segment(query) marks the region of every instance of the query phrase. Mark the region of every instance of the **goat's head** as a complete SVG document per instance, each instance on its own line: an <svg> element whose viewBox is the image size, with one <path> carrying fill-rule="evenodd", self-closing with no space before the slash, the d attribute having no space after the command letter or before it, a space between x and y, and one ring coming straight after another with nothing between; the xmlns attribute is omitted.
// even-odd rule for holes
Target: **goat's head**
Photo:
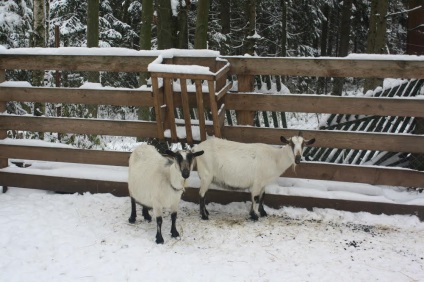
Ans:
<svg viewBox="0 0 424 282"><path fill-rule="evenodd" d="M190 175L190 171L192 170L194 158L203 154L205 152L203 151L193 152L189 150L180 150L176 152L174 152L170 150L166 150L166 154L174 159L181 172L181 176L185 179L187 179Z"/></svg>
<svg viewBox="0 0 424 282"><path fill-rule="evenodd" d="M283 136L280 137L281 142L286 145L290 145L292 149L295 159L295 164L299 164L301 160L304 147L312 144L315 142L315 138L313 138L309 140L304 139L303 135L301 131L299 131L298 135L290 138L288 140Z"/></svg>

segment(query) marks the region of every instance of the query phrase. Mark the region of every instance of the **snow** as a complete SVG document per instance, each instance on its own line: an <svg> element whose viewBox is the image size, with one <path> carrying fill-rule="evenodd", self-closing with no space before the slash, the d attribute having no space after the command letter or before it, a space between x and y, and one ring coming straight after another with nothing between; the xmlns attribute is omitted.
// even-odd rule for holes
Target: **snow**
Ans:
<svg viewBox="0 0 424 282"><path fill-rule="evenodd" d="M424 224L413 216L393 216L353 213L322 209L307 210L287 207L276 210L265 207L270 216L254 222L247 219L248 203L234 203L227 205L209 204L210 220L202 221L198 214L198 205L181 201L177 222L181 238L175 239L170 237L170 214L165 215L162 227L165 245L157 245L154 241L156 226L155 222L147 223L139 217L134 225L129 224L130 204L128 197L115 197L109 194L76 194L64 195L38 190L10 188L8 192L0 196L0 224L3 230L0 234L0 280L9 282L20 281L222 281L401 281L424 281Z"/></svg>

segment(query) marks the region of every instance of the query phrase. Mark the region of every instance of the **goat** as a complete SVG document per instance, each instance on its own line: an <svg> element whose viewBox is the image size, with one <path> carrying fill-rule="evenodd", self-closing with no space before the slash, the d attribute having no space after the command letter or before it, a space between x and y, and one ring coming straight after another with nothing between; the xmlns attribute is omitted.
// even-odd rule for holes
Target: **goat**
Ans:
<svg viewBox="0 0 424 282"><path fill-rule="evenodd" d="M250 216L252 220L258 220L258 215L263 216L267 215L263 207L265 186L276 180L289 167L300 163L304 147L315 143L315 138L308 140L304 139L301 132L296 136L287 139L281 135L280 140L285 146L278 148L268 145L259 143L249 144L240 143L217 138L212 138L204 141L195 147L194 150L203 150L209 153L201 157L197 158L197 169L201 182L200 193L200 212L202 219L207 220L209 214L206 208L205 201L205 195L211 183L214 183L228 189L250 189L252 201L252 206L250 212Z"/></svg>
<svg viewBox="0 0 424 282"><path fill-rule="evenodd" d="M156 243L161 245L164 241L161 232L163 207L171 209L171 218L172 222L171 231L172 238L180 237L175 225L179 203L192 167L194 158L203 154L203 151L193 152L185 150L174 152L170 150L166 150L166 154L169 158L161 155L152 145L142 144L135 149L130 156L129 163L128 186L131 199L131 214L129 220L130 223L134 223L136 219L136 202L142 205L142 214L145 220L151 222L151 217L149 213L149 209L153 209L153 213L156 218L157 226Z"/></svg>

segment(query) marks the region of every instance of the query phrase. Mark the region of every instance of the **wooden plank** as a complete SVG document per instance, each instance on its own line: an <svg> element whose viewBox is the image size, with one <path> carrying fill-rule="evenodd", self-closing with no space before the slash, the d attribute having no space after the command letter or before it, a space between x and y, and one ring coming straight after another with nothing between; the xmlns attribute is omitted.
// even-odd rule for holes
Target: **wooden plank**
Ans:
<svg viewBox="0 0 424 282"><path fill-rule="evenodd" d="M364 132L348 132L344 131L316 130L302 130L305 138L309 139L315 137L316 141L313 145L314 147L333 148L347 149L370 150L415 153L424 153L424 135L402 134L372 133ZM223 129L223 137L227 139L239 142L250 143L280 144L280 136L290 137L298 134L299 130L288 129L263 128L239 126L225 126Z"/></svg>
<svg viewBox="0 0 424 282"><path fill-rule="evenodd" d="M44 69L47 70L62 70L85 71L98 71L121 72L148 72L147 66L158 57L156 56L99 56L95 55L91 56L87 55L32 55L18 54L12 55L0 54L0 69L13 69L36 70Z"/></svg>
<svg viewBox="0 0 424 282"><path fill-rule="evenodd" d="M229 61L231 66L230 74L257 75L276 75L311 76L334 77L376 77L383 78L387 77L408 78L424 78L424 61L412 60L407 60L393 56L394 60L378 60L335 58L305 58L271 57L267 58L261 57L224 56L223 58Z"/></svg>
<svg viewBox="0 0 424 282"><path fill-rule="evenodd" d="M55 132L64 133L87 134L94 134L120 136L127 136L143 138L157 138L157 122L141 121L128 121L106 120L71 118L40 117L28 116L12 116L0 115L0 130L23 130L37 132Z"/></svg>
<svg viewBox="0 0 424 282"><path fill-rule="evenodd" d="M226 76L228 73L230 69L230 64L228 63L226 63L223 67L219 69L217 73L215 75L215 81L218 81L222 79L220 78L226 77Z"/></svg>
<svg viewBox="0 0 424 282"><path fill-rule="evenodd" d="M238 91L243 92L248 92L253 91L253 87L254 77L253 75L247 76L249 75L239 75L237 76L238 84ZM254 111L247 111L243 109L243 110L236 111L237 123L239 125L253 125L254 121Z"/></svg>
<svg viewBox="0 0 424 282"><path fill-rule="evenodd" d="M19 187L73 193L82 193L86 192L95 193L110 193L116 196L128 196L127 182L116 182L100 180L93 180L34 175L17 173L11 173L0 171L0 185L15 187ZM265 205L277 209L286 206L292 206L311 210L314 208L328 208L353 212L367 212L375 214L385 214L389 215L400 214L406 214L415 215L422 221L424 221L424 207L422 206L374 202L354 201L295 196L273 195L269 194L265 196ZM210 189L207 194L206 199L209 202L213 202L221 204L228 204L232 202L246 202L250 201L250 194L245 192L226 191ZM183 200L195 203L199 202L199 188L187 188L182 197Z"/></svg>
<svg viewBox="0 0 424 282"><path fill-rule="evenodd" d="M78 163L87 164L103 165L124 166L128 166L130 152L107 151L101 150L89 150L83 149L44 147L13 145L8 145L0 144L0 158L8 158L28 160L36 160L60 162Z"/></svg>
<svg viewBox="0 0 424 282"><path fill-rule="evenodd" d="M154 106L152 91L144 91L124 89L111 89L107 88L103 89L92 89L70 88L35 87L10 87L0 86L0 101L34 102L61 103L72 103L85 104L106 105L129 106Z"/></svg>
<svg viewBox="0 0 424 282"><path fill-rule="evenodd" d="M193 145L193 136L191 126L190 108L187 90L187 83L186 79L180 79L181 91L181 102L184 116L186 133L186 142L191 145Z"/></svg>
<svg viewBox="0 0 424 282"><path fill-rule="evenodd" d="M343 97L316 95L297 94L283 95L274 94L242 93L228 93L224 99L228 109L239 110L262 111L302 112L313 113L327 113L350 114L376 115L381 116L401 116L424 117L424 100L413 98L383 98L361 97Z"/></svg>
<svg viewBox="0 0 424 282"><path fill-rule="evenodd" d="M222 105L218 112L218 119L219 127L222 128L224 127L225 119L226 109L225 104L222 104Z"/></svg>
<svg viewBox="0 0 424 282"><path fill-rule="evenodd" d="M200 80L195 80L196 92L197 103L198 117L199 122L200 134L201 141L202 141L206 140L206 136L205 119L204 107L202 91L202 85Z"/></svg>
<svg viewBox="0 0 424 282"><path fill-rule="evenodd" d="M232 86L232 82L227 83L220 91L219 89L219 91L216 95L216 100L219 101L226 95L228 91ZM240 108L239 110L241 110Z"/></svg>
<svg viewBox="0 0 424 282"><path fill-rule="evenodd" d="M351 212L368 212L373 214L400 215L415 215L422 221L424 221L424 207L415 205L407 205L388 203L370 202L320 198L296 196L276 195L267 194L265 197L264 204L271 208L278 209L289 206L301 208L305 208L311 211L316 208L341 210ZM250 202L251 198L250 193L242 192L215 190L209 189L206 195L207 203L212 202L226 205L233 202ZM198 204L199 202L199 189L195 188L186 188L186 190L182 197L184 201L192 202Z"/></svg>
<svg viewBox="0 0 424 282"><path fill-rule="evenodd" d="M175 120L175 114L173 100L173 92L172 79L168 78L163 78L164 82L164 89L166 100L166 115L167 123L169 127L171 134L171 139L173 142L177 142L177 136Z"/></svg>
<svg viewBox="0 0 424 282"><path fill-rule="evenodd" d="M157 127L157 131L156 135L160 140L164 140L164 128L162 116L162 106L161 97L163 92L163 88L159 88L159 84L158 79L157 77L152 77L152 85L154 97L155 110L155 114Z"/></svg>
<svg viewBox="0 0 424 282"><path fill-rule="evenodd" d="M128 186L126 182L119 182L99 180L95 180L74 178L37 175L18 173L12 173L0 171L0 185L3 185L11 187L18 187L36 189L46 190L69 193L82 193L86 192L95 193L110 193L116 196L128 196Z"/></svg>
<svg viewBox="0 0 424 282"><path fill-rule="evenodd" d="M419 187L424 188L424 172L407 169L370 166L364 166L346 165L311 162L302 162L301 164L297 165L295 171L288 169L282 176L287 177L313 179L339 181L361 183L367 183L373 185L384 185L410 187Z"/></svg>
<svg viewBox="0 0 424 282"><path fill-rule="evenodd" d="M208 81L208 86L210 98L211 104L210 102L212 116L213 120L214 133L215 137L222 137L221 130L219 122L218 109L216 101L215 92L215 82L213 81Z"/></svg>
<svg viewBox="0 0 424 282"><path fill-rule="evenodd" d="M190 109L191 108L196 108L197 106L197 93L192 91L187 90L188 97L188 101ZM182 102L181 104L182 99L181 96L181 92L174 92L174 106L177 107L182 107ZM210 108L210 106L209 93L202 93L202 98L204 105L205 108Z"/></svg>
<svg viewBox="0 0 424 282"><path fill-rule="evenodd" d="M8 165L8 159L6 158L0 158L0 168L7 167ZM0 113L6 112L6 101L0 100ZM5 80L5 70L1 68L0 69L0 83L4 82ZM5 130L0 130L0 139L4 139L7 138L7 131ZM1 88L0 90L0 97L4 92ZM6 188L5 188L4 191L8 189Z"/></svg>
<svg viewBox="0 0 424 282"><path fill-rule="evenodd" d="M215 77L214 74L199 74L187 73L168 72L170 73L164 72L153 72L155 73L151 73L152 77L156 77L174 79L193 79L193 80L197 79L204 80L214 80Z"/></svg>

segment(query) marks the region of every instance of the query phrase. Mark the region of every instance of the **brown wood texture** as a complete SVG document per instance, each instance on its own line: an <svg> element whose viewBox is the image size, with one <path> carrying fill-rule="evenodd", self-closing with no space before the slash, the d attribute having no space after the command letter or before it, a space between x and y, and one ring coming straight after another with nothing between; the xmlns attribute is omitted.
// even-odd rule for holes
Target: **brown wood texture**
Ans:
<svg viewBox="0 0 424 282"><path fill-rule="evenodd" d="M253 91L253 86L254 76L250 75L246 75L242 74L244 75L238 75L238 91L243 92L248 92ZM253 125L254 121L254 111L247 111L243 109L242 110L236 111L237 120L237 124L240 125Z"/></svg>
<svg viewBox="0 0 424 282"><path fill-rule="evenodd" d="M391 168L372 166L359 166L322 163L304 162L298 165L297 165L294 172L290 167L282 176L286 177L301 178L322 180L341 181L347 182L366 183L373 185L384 185L410 187L419 187L424 188L424 172L407 169L397 168Z"/></svg>
<svg viewBox="0 0 424 282"><path fill-rule="evenodd" d="M187 82L185 79L181 79L183 80L180 80L181 90L181 101L183 112L185 122L186 136L186 141L187 143L192 145L193 143L193 137L191 125L190 108L189 104L189 100L187 90Z"/></svg>
<svg viewBox="0 0 424 282"><path fill-rule="evenodd" d="M120 136L127 136L143 138L157 138L157 122L137 121L125 121L105 120L70 118L57 118L43 117L21 116L0 116L0 130L24 130L36 132L55 132L64 133L87 134L94 134Z"/></svg>
<svg viewBox="0 0 424 282"><path fill-rule="evenodd" d="M257 94L251 93L247 94L239 93L228 93L225 97L225 103L228 109L239 110L262 111L304 112L316 113L360 114L367 115L390 116L401 116L424 117L424 100L412 98L382 98L360 97L341 97L317 95L298 95L294 94L288 95L262 94Z"/></svg>
<svg viewBox="0 0 424 282"><path fill-rule="evenodd" d="M48 70L62 70L85 71L98 71L121 72L146 72L148 64L155 60L157 56L92 56L70 55L8 55L2 54L0 57L0 69Z"/></svg>
<svg viewBox="0 0 424 282"><path fill-rule="evenodd" d="M316 147L350 149L385 151L399 152L418 153L424 152L424 136L420 135L406 134L367 133L354 132L336 131L302 130L303 134L306 139L316 138L316 142L312 145ZM223 135L226 139L246 143L256 143L279 144L280 136L290 137L298 134L299 130L289 129L259 128L255 127L235 126L226 126L223 130Z"/></svg>
<svg viewBox="0 0 424 282"><path fill-rule="evenodd" d="M8 159L6 158L0 158L0 168L7 167L8 165ZM0 113L2 113L6 111L6 102L8 101L0 100ZM0 83L1 83L5 81L5 70L0 68ZM5 139L7 136L7 130L0 130L0 139ZM1 97L4 92L0 87L0 95Z"/></svg>
<svg viewBox="0 0 424 282"><path fill-rule="evenodd" d="M196 93L197 103L197 109L199 125L200 133L200 137L201 141L207 140L206 139L206 130L205 121L204 104L203 100L202 83L200 80L195 80Z"/></svg>
<svg viewBox="0 0 424 282"><path fill-rule="evenodd" d="M163 78L164 84L164 89L166 100L166 112L167 128L169 128L171 133L171 140L174 142L178 141L177 140L177 136L175 120L175 114L173 102L173 92L172 79L168 78Z"/></svg>
<svg viewBox="0 0 424 282"><path fill-rule="evenodd" d="M8 145L0 144L0 158L8 158L28 160L36 160L60 162L78 163L87 164L103 165L124 166L128 166L128 164L130 153L128 152L109 151L99 150L93 150L65 148L44 147L32 146Z"/></svg>
<svg viewBox="0 0 424 282"><path fill-rule="evenodd" d="M178 73L172 72L168 73L164 72L155 72L150 74L153 77L165 78L174 79L195 79L212 81L215 79L215 75L211 74L195 74L187 73L189 74L183 73Z"/></svg>
<svg viewBox="0 0 424 282"><path fill-rule="evenodd" d="M222 137L221 129L219 121L218 113L218 109L217 102L215 94L215 83L212 81L208 81L208 87L210 99L211 103L210 104L213 121L214 132L214 136L218 137Z"/></svg>
<svg viewBox="0 0 424 282"><path fill-rule="evenodd" d="M383 78L387 77L408 78L423 78L424 70L424 61L417 61L397 59L389 60L348 59L344 58L282 58L268 57L270 58L225 56L223 58L229 61L231 65L230 73L244 75L281 75L304 76L339 77L376 77Z"/></svg>
<svg viewBox="0 0 424 282"><path fill-rule="evenodd" d="M147 91L116 89L92 89L70 88L33 87L8 87L0 86L0 101L34 102L61 103L70 103L89 104L106 105L129 106L154 106L154 104L152 92Z"/></svg>
<svg viewBox="0 0 424 282"><path fill-rule="evenodd" d="M82 193L86 192L95 193L110 193L116 196L128 196L128 188L126 182L119 182L57 177L4 172L0 171L0 185L12 187L17 187L48 190L69 193ZM367 212L375 214L385 214L389 215L400 214L406 214L415 215L422 221L424 221L424 207L422 206L372 202L354 201L294 196L276 195L266 195L264 202L266 206L277 209L286 206L291 206L311 210L314 208L327 208L355 212ZM250 197L249 193L241 192L215 190L210 189L206 195L206 199L208 203L213 202L221 204L227 204L233 202L246 202L250 201ZM187 188L182 197L184 201L199 203L199 189L195 188ZM128 199L128 207L131 203Z"/></svg>
<svg viewBox="0 0 424 282"><path fill-rule="evenodd" d="M157 128L156 129L156 136L161 140L165 139L164 138L164 133L163 116L162 112L163 96L163 88L159 88L159 85L158 78L152 77L152 87L154 98L155 111L156 123Z"/></svg>

